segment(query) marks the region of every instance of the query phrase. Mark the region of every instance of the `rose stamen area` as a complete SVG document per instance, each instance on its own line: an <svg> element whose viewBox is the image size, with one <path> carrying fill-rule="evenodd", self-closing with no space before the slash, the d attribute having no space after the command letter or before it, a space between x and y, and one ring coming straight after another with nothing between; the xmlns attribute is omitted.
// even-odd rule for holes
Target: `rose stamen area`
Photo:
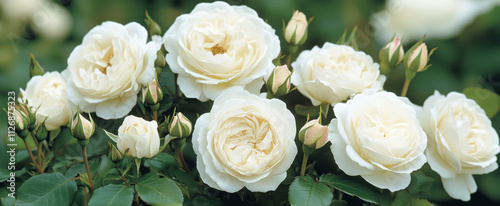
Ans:
<svg viewBox="0 0 500 206"><path fill-rule="evenodd" d="M219 44L217 44L211 48L210 49L210 50L214 56L218 54L223 54L227 52L226 48L225 50L224 47L219 46Z"/></svg>

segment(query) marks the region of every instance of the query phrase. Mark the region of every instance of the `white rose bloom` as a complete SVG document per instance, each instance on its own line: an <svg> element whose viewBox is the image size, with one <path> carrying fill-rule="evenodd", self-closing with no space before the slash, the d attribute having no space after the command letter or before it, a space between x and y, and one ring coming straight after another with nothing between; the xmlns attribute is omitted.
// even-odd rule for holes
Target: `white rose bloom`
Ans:
<svg viewBox="0 0 500 206"><path fill-rule="evenodd" d="M213 100L226 90L240 91L245 89L255 94L259 92L264 83L263 77L268 76L275 67L271 61L279 55L280 49L279 39L275 34L275 30L262 20L253 9L246 6L231 6L224 2L216 2L212 3L201 3L196 6L191 13L179 16L164 35L164 44L167 51L166 60L172 71L178 74L178 85L186 97L198 99L202 101Z"/></svg>
<svg viewBox="0 0 500 206"><path fill-rule="evenodd" d="M146 29L137 23L133 22L126 25L122 25L114 22L105 22L100 25L95 27L86 34L81 44L75 48L68 59L68 70L70 74L67 90L68 99L75 104L82 110L86 112L96 112L97 116L106 119L113 119L123 117L130 112L136 103L137 95L142 85L145 85L152 81L155 74L154 61L155 61L157 52L161 46L161 39L158 35L153 37L153 41L146 44L148 36Z"/></svg>
<svg viewBox="0 0 500 206"><path fill-rule="evenodd" d="M41 7L37 8L36 12L32 14L32 20L35 31L39 33L43 37L52 40L62 40L68 36L71 30L72 17L68 10L64 7L56 3L52 2L45 2Z"/></svg>
<svg viewBox="0 0 500 206"><path fill-rule="evenodd" d="M42 6L48 1L45 0L0 0L0 8L2 12L2 16L12 21L23 20L23 18L28 19Z"/></svg>
<svg viewBox="0 0 500 206"><path fill-rule="evenodd" d="M45 125L48 130L56 130L68 123L71 114L66 99L66 83L60 73L56 72L47 72L42 76L35 76L30 79L26 86L26 90L21 90L22 102L28 102L28 106L33 108L33 111L37 109L36 116L37 122L42 123L45 119Z"/></svg>
<svg viewBox="0 0 500 206"><path fill-rule="evenodd" d="M130 115L125 118L124 121L118 130L117 147L120 152L127 155L139 158L144 158L142 157L151 158L159 152L160 144L160 139L159 134L157 130L158 126L156 121L147 121L141 118ZM129 149L127 153L124 152Z"/></svg>
<svg viewBox="0 0 500 206"><path fill-rule="evenodd" d="M422 39L425 34L427 38L449 38L458 34L479 15L489 11L498 0L390 0L386 2L387 8L380 12L373 15L370 23L374 30L376 37L382 42L386 42L390 40L394 34L404 37L403 41L408 42Z"/></svg>
<svg viewBox="0 0 500 206"><path fill-rule="evenodd" d="M329 126L329 137L332 144L331 149L337 165L348 175L354 176L359 175L374 186L384 189L388 189L392 192L406 188L411 180L410 173L421 168L426 161L424 153L427 142L426 135L420 125L413 104L405 97L396 97L395 93L370 91L357 95L345 103L339 103L333 108L337 119L333 119Z"/></svg>
<svg viewBox="0 0 500 206"><path fill-rule="evenodd" d="M293 115L286 107L285 103L277 99L270 100L251 94L246 91L238 92L225 92L216 99L210 112L202 115L196 122L192 138L193 148L197 156L197 168L203 181L211 187L231 193L236 192L244 187L253 192L265 192L276 189L286 176L286 172L291 165L297 153L297 149L294 141L296 132L295 120Z"/></svg>
<svg viewBox="0 0 500 206"><path fill-rule="evenodd" d="M326 42L321 49L317 45L311 50L305 50L301 52L296 61L292 63L294 71L291 77L291 81L304 96L308 97L314 106L324 103L328 103L334 105L349 98L349 96L367 89L374 89L381 90L385 81L385 76L380 74L379 65L373 62L373 58L361 51L356 51L351 47L344 45L338 45Z"/></svg>
<svg viewBox="0 0 500 206"><path fill-rule="evenodd" d="M421 118L421 123L429 138L426 154L430 167L440 175L445 189L451 197L465 201L470 200L470 194L476 192L477 186L471 174L483 174L491 172L498 168L497 159L496 155L500 152L499 139L497 132L492 126L490 120L476 102L466 98L462 93L452 92L445 96L437 91L424 102L423 111Z"/></svg>

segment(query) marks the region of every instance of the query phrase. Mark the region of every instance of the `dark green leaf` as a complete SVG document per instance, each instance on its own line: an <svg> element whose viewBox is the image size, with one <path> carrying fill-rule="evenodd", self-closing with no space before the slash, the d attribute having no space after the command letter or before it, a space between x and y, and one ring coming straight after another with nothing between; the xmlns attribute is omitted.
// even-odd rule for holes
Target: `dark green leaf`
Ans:
<svg viewBox="0 0 500 206"><path fill-rule="evenodd" d="M295 106L295 112L299 115L306 116L315 117L319 115L320 111L320 107L318 106L306 106L298 104L296 105Z"/></svg>
<svg viewBox="0 0 500 206"><path fill-rule="evenodd" d="M182 205L183 199L183 195L178 187L174 181L168 178L159 178L155 173L149 173L148 175L144 176L136 181L136 189L141 199L147 203L153 205Z"/></svg>
<svg viewBox="0 0 500 206"><path fill-rule="evenodd" d="M109 184L94 191L94 192L89 202L89 206L105 206L126 205L131 205L133 200L133 188L130 186L113 184Z"/></svg>
<svg viewBox="0 0 500 206"><path fill-rule="evenodd" d="M348 202L347 202L343 200L339 200L333 199L330 205L331 206L347 206L349 205Z"/></svg>
<svg viewBox="0 0 500 206"><path fill-rule="evenodd" d="M73 201L76 191L77 187L75 181L66 177L60 173L47 173L34 176L29 179L20 187L18 191L16 205L31 205L35 206L44 205L69 205Z"/></svg>
<svg viewBox="0 0 500 206"><path fill-rule="evenodd" d="M155 171L167 171L170 166L175 165L177 164L174 157L173 156L163 152L161 153L159 153L150 159L145 159L145 165L151 168Z"/></svg>
<svg viewBox="0 0 500 206"><path fill-rule="evenodd" d="M380 198L381 193L375 188L367 183L359 177L354 177L343 175L340 176L331 174L326 174L321 176L319 182L328 185L345 193L354 196L358 197L363 200L369 202L374 203L378 203Z"/></svg>
<svg viewBox="0 0 500 206"><path fill-rule="evenodd" d="M489 90L477 87L468 87L463 90L462 93L464 93L467 97L476 101L485 112L488 117L491 118L496 115L500 108L500 99L499 95L494 92L490 91Z"/></svg>
<svg viewBox="0 0 500 206"><path fill-rule="evenodd" d="M427 176L421 171L419 171L412 174L410 186L409 184L408 188L411 194L417 194L422 192L427 193L429 192L435 180L434 179Z"/></svg>
<svg viewBox="0 0 500 206"><path fill-rule="evenodd" d="M290 185L289 194L289 200L291 205L308 206L306 205L314 206L329 205L333 197L332 191L326 185L315 182L311 177L305 176L300 176Z"/></svg>

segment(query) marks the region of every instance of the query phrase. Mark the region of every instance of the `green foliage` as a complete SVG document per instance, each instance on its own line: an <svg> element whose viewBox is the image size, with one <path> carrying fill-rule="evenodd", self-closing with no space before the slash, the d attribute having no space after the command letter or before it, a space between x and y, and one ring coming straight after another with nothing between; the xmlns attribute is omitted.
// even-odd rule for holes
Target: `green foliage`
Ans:
<svg viewBox="0 0 500 206"><path fill-rule="evenodd" d="M133 190L132 186L123 184L121 185L113 184L109 184L94 191L94 192L89 202L88 206L103 206L126 205L131 205L133 200Z"/></svg>
<svg viewBox="0 0 500 206"><path fill-rule="evenodd" d="M496 115L500 108L500 96L494 92L491 91L483 88L475 87L468 87L461 92L467 96L467 98L473 99L477 103L478 103L482 109L486 112L486 115L490 118L494 117Z"/></svg>
<svg viewBox="0 0 500 206"><path fill-rule="evenodd" d="M135 181L137 191L140 198L147 203L153 205L160 205L169 206L178 205L182 205L183 200L183 196L180 190L177 186L175 182L168 178L161 178L157 175L153 173L150 173L146 175Z"/></svg>
<svg viewBox="0 0 500 206"><path fill-rule="evenodd" d="M377 189L370 185L359 177L354 177L343 175L339 175L328 174L320 176L319 183L323 183L341 191L347 194L358 197L363 200L372 203L379 203L381 193Z"/></svg>
<svg viewBox="0 0 500 206"><path fill-rule="evenodd" d="M333 197L332 191L324 184L317 182L309 176L300 176L290 185L289 194L289 200L291 205L310 206L314 206L329 205Z"/></svg>
<svg viewBox="0 0 500 206"><path fill-rule="evenodd" d="M33 177L29 179L20 187L18 191L18 195L16 205L23 206L27 206L52 205L55 203L62 205L69 205L73 200L77 189L76 182L72 179L66 177L60 173L52 173L48 174L41 174Z"/></svg>

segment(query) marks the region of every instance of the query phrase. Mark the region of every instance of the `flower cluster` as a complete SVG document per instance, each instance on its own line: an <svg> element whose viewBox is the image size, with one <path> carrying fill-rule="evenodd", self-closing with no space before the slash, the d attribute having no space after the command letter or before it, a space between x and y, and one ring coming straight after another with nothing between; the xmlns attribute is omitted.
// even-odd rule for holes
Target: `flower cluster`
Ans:
<svg viewBox="0 0 500 206"><path fill-rule="evenodd" d="M296 198L292 193L309 184L338 189L327 177L346 178L360 176L368 188L374 187L395 192L409 188L413 174L427 164L440 175L445 190L452 198L468 201L477 188L472 175L489 173L498 168L496 155L500 152L498 135L486 113L477 102L462 93L452 92L445 96L437 91L425 101L422 107L414 104L406 96L411 80L420 72L425 71L434 49L429 51L423 39L405 51L400 37L394 37L380 50L378 62L357 47L355 31L346 41L345 35L336 43L326 42L309 50L298 51L299 47L306 41L309 23L304 13L295 11L289 23L283 27L283 51L275 30L252 9L246 6L232 6L224 2L199 3L190 13L179 16L161 37L161 26L146 13L147 29L135 21L124 25L109 20L91 29L67 59L68 67L62 72L46 72L32 56L31 79L21 94L15 112L15 131L25 140L30 135L37 138L37 158L28 151L39 174L47 171L46 154L60 130L68 129L81 145L86 174L78 177L93 191L91 202L101 194L96 191L112 185L138 193L134 196L149 204L163 204L144 192L144 187L156 187L158 183L180 181L158 189L175 188L191 198L194 193L204 194L207 190L197 189L206 186L229 193L245 190L253 192L276 191L283 185L290 185L289 201L293 203ZM397 67L405 67L405 82L400 96L383 88L386 77L381 71L390 71ZM88 150L102 133L109 137L107 157L88 162ZM309 164L308 160L323 151L331 152L335 164L325 165L328 174L313 170L316 163ZM104 162L113 162L117 172L95 173L107 167ZM293 105L286 100L294 97L311 105ZM108 174L121 184L106 183ZM101 123L111 121L120 125L113 128ZM303 155L302 164L298 163L297 153ZM191 151L192 155L184 158L185 151ZM326 196L336 194L327 189Z"/></svg>

